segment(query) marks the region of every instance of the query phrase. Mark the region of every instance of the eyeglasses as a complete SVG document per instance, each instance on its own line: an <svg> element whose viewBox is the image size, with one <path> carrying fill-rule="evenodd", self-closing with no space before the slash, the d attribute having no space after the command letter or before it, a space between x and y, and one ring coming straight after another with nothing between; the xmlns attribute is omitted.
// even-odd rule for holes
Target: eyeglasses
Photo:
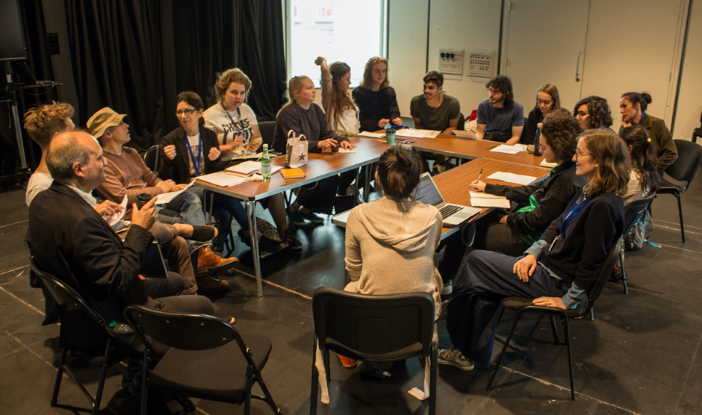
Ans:
<svg viewBox="0 0 702 415"><path fill-rule="evenodd" d="M551 105L551 103L554 101L552 100L545 100L537 99L537 102L538 104Z"/></svg>
<svg viewBox="0 0 702 415"><path fill-rule="evenodd" d="M197 111L197 109L193 108L190 108L186 109L181 109L176 111L176 115L179 116L183 114L190 115Z"/></svg>
<svg viewBox="0 0 702 415"><path fill-rule="evenodd" d="M585 153L580 150L581 149L576 149L576 158L580 158L585 156L589 156L590 155L589 153Z"/></svg>
<svg viewBox="0 0 702 415"><path fill-rule="evenodd" d="M577 114L578 116L583 117L587 115L589 115L589 113L581 111L578 111Z"/></svg>

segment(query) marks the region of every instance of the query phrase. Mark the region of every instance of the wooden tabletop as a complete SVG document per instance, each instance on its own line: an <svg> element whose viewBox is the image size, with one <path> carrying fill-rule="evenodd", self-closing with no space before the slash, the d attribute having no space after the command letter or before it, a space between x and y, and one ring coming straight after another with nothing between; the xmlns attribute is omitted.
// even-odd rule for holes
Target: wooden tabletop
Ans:
<svg viewBox="0 0 702 415"><path fill-rule="evenodd" d="M307 174L304 178L284 179L279 172L273 174L270 180L263 182L255 182L249 181L233 186L225 187L219 186L200 180L196 180L196 185L213 191L243 200L259 200L272 195L307 184L350 170L369 164L378 160L380 156L388 147L386 143L376 140L365 140L358 137L351 137L350 141L356 145L356 153L333 153L328 150L321 153L309 153L307 165L300 168ZM272 166L285 166L285 155L272 158Z"/></svg>

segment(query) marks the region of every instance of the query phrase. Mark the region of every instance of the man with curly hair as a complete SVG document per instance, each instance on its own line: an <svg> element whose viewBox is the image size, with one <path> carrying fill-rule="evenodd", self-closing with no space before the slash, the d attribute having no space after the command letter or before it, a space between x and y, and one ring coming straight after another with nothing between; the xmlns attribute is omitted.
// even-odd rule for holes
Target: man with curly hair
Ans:
<svg viewBox="0 0 702 415"><path fill-rule="evenodd" d="M477 130L476 135L478 139L483 139L501 142L511 145L518 143L524 126L524 110L522 105L514 99L511 80L506 76L500 75L487 82L486 87L489 91L489 97L479 103L477 113Z"/></svg>

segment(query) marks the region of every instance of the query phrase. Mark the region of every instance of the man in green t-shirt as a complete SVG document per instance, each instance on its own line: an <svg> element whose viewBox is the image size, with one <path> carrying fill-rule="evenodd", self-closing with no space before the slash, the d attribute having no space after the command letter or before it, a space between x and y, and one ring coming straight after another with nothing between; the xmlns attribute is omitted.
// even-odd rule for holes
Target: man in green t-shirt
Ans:
<svg viewBox="0 0 702 415"><path fill-rule="evenodd" d="M430 71L425 75L423 93L412 98L410 108L411 115L415 124L415 128L441 131L445 134L451 134L457 127L460 116L460 105L457 99L449 95L443 93L443 75L436 71Z"/></svg>

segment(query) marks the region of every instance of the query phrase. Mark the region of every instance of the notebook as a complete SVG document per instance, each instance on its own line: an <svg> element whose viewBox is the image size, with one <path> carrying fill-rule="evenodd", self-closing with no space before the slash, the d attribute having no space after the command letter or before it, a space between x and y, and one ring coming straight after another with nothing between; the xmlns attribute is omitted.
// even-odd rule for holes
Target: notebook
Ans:
<svg viewBox="0 0 702 415"><path fill-rule="evenodd" d="M414 194L414 199L423 203L437 207L442 215L443 221L443 225L449 227L458 226L480 212L480 208L471 207L446 203L429 173L423 173L420 178L420 182Z"/></svg>
<svg viewBox="0 0 702 415"><path fill-rule="evenodd" d="M150 246L140 267L138 273L148 278L167 278L167 270L160 247L157 243L153 242Z"/></svg>
<svg viewBox="0 0 702 415"><path fill-rule="evenodd" d="M301 169L297 168L293 169L292 168L288 169L282 169L281 172L282 176L286 179L293 178L304 178L305 176L305 172Z"/></svg>

